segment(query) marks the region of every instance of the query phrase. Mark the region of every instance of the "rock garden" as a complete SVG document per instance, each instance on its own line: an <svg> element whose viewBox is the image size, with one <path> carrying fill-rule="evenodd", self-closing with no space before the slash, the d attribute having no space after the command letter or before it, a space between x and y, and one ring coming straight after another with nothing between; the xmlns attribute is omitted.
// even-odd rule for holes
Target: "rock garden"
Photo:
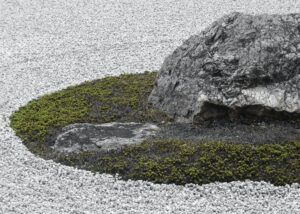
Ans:
<svg viewBox="0 0 300 214"><path fill-rule="evenodd" d="M11 116L11 126L29 150L40 157L75 167L101 173L118 174L122 179L145 180L157 183L173 183L183 185L188 183L203 184L214 182L223 182L251 180L256 181L266 181L276 185L300 183L300 14L274 15L258 15L254 16L240 13L231 13L217 20L202 32L189 38L171 54L167 56L160 70L135 74L127 74L82 83L51 94L44 95L22 107Z"/></svg>

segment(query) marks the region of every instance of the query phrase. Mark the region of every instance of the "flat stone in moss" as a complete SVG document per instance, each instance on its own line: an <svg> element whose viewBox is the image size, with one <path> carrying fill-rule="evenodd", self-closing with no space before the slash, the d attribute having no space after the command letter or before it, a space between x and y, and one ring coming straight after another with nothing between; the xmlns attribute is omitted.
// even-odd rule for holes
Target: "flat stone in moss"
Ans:
<svg viewBox="0 0 300 214"><path fill-rule="evenodd" d="M52 148L57 151L67 153L87 151L111 150L118 149L126 145L139 143L151 136L155 135L155 134L159 129L159 127L153 124L147 123L126 123L112 122L114 123L96 124L83 123L81 124L74 124L67 126L63 128L62 133L57 136L54 146Z"/></svg>

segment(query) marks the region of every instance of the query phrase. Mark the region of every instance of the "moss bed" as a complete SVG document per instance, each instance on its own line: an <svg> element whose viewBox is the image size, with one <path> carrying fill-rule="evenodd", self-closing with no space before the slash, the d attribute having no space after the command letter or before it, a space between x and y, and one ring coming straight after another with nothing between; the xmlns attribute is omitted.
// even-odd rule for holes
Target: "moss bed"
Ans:
<svg viewBox="0 0 300 214"><path fill-rule="evenodd" d="M59 154L53 151L50 147L54 142L56 136L64 126L74 123L104 123L116 121L125 122L149 122L158 124L162 121L173 121L167 115L153 108L147 104L147 99L153 87L157 72L146 72L142 74L127 74L116 77L109 77L69 87L61 91L45 95L29 102L26 106L22 107L11 115L11 126L31 152L45 159L52 159L63 164L102 173L118 174L124 179L140 179L160 183L173 183L183 185L188 183L203 184L214 182L226 182L249 179L255 181L267 181L277 185L282 185L294 183L300 183L300 140L292 142L279 142L275 144L264 144L260 145L224 142L211 142L205 141L193 142L170 139L153 141L148 140L136 145L127 146L119 150L103 152L84 152L77 154Z"/></svg>

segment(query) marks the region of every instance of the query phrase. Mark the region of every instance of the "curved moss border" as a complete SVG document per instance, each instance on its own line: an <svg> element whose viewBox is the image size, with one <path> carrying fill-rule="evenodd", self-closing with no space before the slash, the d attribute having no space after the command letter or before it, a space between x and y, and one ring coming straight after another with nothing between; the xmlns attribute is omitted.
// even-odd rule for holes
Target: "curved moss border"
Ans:
<svg viewBox="0 0 300 214"><path fill-rule="evenodd" d="M11 126L31 152L46 159L51 159L64 164L102 173L118 174L124 179L139 179L151 181L157 183L167 183L184 184L189 183L202 184L219 181L226 182L249 179L256 181L264 180L277 185L300 183L300 140L295 142L261 145L235 144L223 142L200 142L196 143L167 139L163 141L146 141L138 145L128 146L119 151L101 152L83 152L79 154L64 155L56 153L49 147L53 145L56 134L60 132L61 128L69 124L85 122L92 123L104 123L116 121L125 122L147 122L158 123L162 121L172 121L167 115L147 105L147 99L153 87L156 76L156 72L146 72L142 74L127 74L116 77L107 77L67 88L61 91L46 95L30 102L11 115Z"/></svg>

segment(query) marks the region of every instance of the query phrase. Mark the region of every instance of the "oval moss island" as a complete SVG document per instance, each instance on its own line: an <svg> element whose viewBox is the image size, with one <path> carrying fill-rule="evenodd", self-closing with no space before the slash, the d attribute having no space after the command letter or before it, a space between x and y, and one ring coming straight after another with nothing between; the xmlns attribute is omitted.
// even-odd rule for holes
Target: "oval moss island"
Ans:
<svg viewBox="0 0 300 214"><path fill-rule="evenodd" d="M113 122L147 122L158 124L163 121L168 122L173 122L165 113L153 108L147 104L147 99L153 88L157 72L146 72L141 74L126 74L116 77L109 77L76 85L54 93L45 95L32 101L12 114L10 118L12 128L31 152L45 159L50 159L63 164L100 173L118 174L122 179L143 180L158 183L173 183L181 185L192 183L201 185L213 182L243 181L247 179L254 181L266 181L276 185L282 185L296 183L300 183L300 140L289 142L281 142L269 144L250 144L213 141L207 141L195 142L171 139L161 140L146 140L140 144L130 145L118 150L106 151L93 151L67 154L57 153L51 147L57 135L63 127L75 123L92 123L97 124Z"/></svg>

